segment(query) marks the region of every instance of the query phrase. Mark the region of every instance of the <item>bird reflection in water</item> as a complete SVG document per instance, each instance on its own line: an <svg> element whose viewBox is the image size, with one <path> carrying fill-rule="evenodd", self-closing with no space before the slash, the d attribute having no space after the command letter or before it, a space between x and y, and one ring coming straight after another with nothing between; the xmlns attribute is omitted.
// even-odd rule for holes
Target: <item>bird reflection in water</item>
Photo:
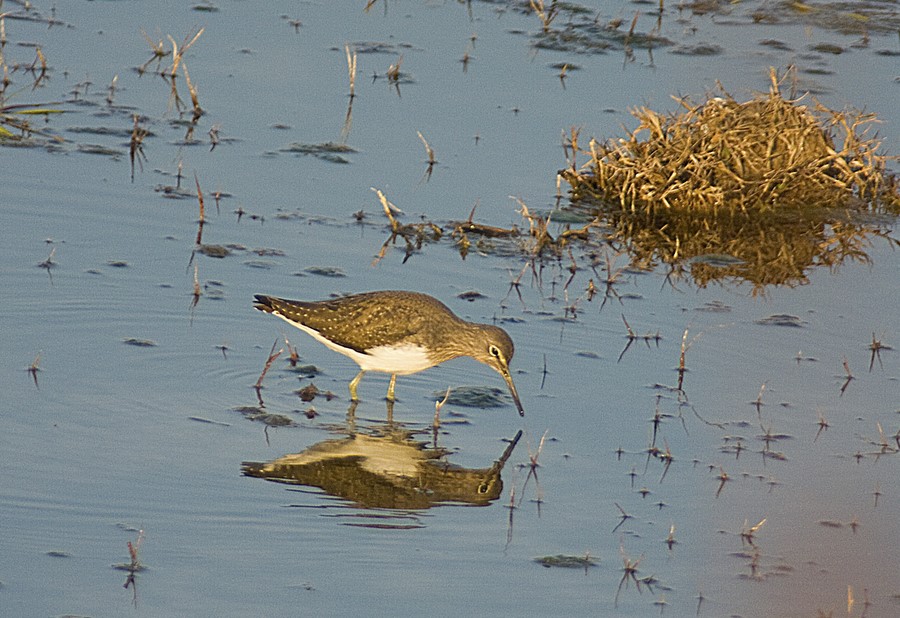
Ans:
<svg viewBox="0 0 900 618"><path fill-rule="evenodd" d="M285 455L270 462L243 462L242 474L281 483L319 488L330 495L347 500L361 508L424 509L443 504L486 506L501 496L502 488L501 471L522 435L521 430L511 439L498 459L488 468L468 469L446 461L447 450L427 447L427 443L413 439L414 432L394 423L365 432L353 432L347 437L326 440L313 445L299 453Z"/></svg>

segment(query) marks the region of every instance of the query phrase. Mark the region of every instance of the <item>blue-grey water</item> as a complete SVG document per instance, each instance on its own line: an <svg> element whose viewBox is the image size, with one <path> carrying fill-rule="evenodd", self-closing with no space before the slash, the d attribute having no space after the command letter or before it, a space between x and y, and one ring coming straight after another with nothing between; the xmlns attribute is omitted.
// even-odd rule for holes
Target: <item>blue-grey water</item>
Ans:
<svg viewBox="0 0 900 618"><path fill-rule="evenodd" d="M674 96L715 94L718 83L740 100L769 87L769 67L798 66L798 87L832 108L860 107L877 115L885 152L898 153L897 5L868 2L869 16L838 12L851 29L837 29L820 4L736 3L710 13L666 5L658 32L674 44L633 48L549 50L534 45L541 22L518 2L375 2L268 3L34 2L35 14L7 0L3 59L10 71L3 105L50 103L65 114L29 118L41 130L32 148L0 146L0 447L0 614L10 616L583 615L894 616L900 611L898 446L899 353L886 347L872 363L871 343L900 348L897 255L888 239L872 238L867 261L807 270L808 282L752 295L752 286L667 282L663 271L623 272L614 297L581 298L576 319L560 319L594 274L584 266L567 291L568 261L547 260L540 281L526 267L518 294L511 285L527 264L522 252L474 248L463 261L449 236L426 244L406 261L402 239L372 264L390 233L374 187L405 212L404 223L463 221L477 204L475 220L488 225L526 227L517 199L541 214L556 204L556 171L565 166L561 134L579 126L583 142L620 137L636 125L628 110L640 106L677 112ZM308 486L271 483L241 473L244 462L269 462L348 435L346 384L357 366L251 305L255 292L305 299L392 287L434 294L467 320L500 321L516 342L513 374L526 409L445 406L437 445L450 451L445 460L468 469L488 468L520 428L525 432L504 469L501 497L479 508L460 500L433 507L376 508ZM394 418L429 442L435 399L449 386L504 387L498 375L470 359L398 379ZM259 402L253 388L274 341L284 335L320 373L312 381L338 397L303 403L294 391L309 383L280 356L264 379L265 412L292 419L292 426L272 427L247 415ZM182 45L203 28L184 58L204 112L186 143L191 102L181 74L177 82L186 110L181 113L156 68L148 41ZM592 19L645 33L657 29L657 3L586 3L586 15L562 13L551 26ZM384 430L386 376L367 375L361 384L356 430L367 435ZM180 184L194 192L195 174L205 195L204 243L231 248L223 259L193 253L199 213L196 198L169 199L162 187ZM342 142L354 149L341 164L289 151L292 144ZM142 147L147 159L130 180L129 139L135 113L150 132ZM534 559L559 555L594 559L590 568L545 568ZM346 44L360 52L350 125ZM684 330L688 328L683 406L673 393ZM125 587L129 549L143 531L135 589ZM36 44L50 71L33 90ZM627 345L623 314L636 333L661 336ZM780 313L795 317L795 327L759 323ZM428 157L417 131L433 146L437 162L428 178ZM672 461L647 456L657 426L656 447ZM402 79L392 84L385 74L399 60ZM841 47L839 55L812 49L821 42ZM473 289L484 295L471 303L457 296ZM854 378L843 392L845 360ZM572 67L561 83L558 63Z"/></svg>

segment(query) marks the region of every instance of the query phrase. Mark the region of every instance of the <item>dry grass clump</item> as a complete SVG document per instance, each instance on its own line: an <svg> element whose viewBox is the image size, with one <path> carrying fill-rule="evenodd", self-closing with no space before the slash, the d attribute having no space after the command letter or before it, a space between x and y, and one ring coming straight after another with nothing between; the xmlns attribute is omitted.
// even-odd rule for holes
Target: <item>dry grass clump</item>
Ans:
<svg viewBox="0 0 900 618"><path fill-rule="evenodd" d="M770 91L741 104L729 95L711 98L699 105L681 99L684 112L665 116L645 107L631 112L641 123L628 137L601 145L591 140L589 161L581 170L567 169L561 173L572 186L575 197L596 197L608 202L618 202L624 210L651 212L664 209L711 213L816 207L900 210L900 195L895 177L885 172L886 157L877 153L881 142L867 135L875 116L856 112L835 112L815 103L814 112L807 106L782 97L774 69Z"/></svg>
<svg viewBox="0 0 900 618"><path fill-rule="evenodd" d="M601 145L592 140L588 152L590 159L580 170L575 163L577 133L573 133L568 167L559 174L572 185L572 209L595 216L593 224L609 231L609 240L620 243L636 267L651 268L662 261L676 279L689 273L697 285L726 280L751 282L755 294L770 285L797 285L805 283L811 266L839 267L845 260L868 261L867 249L874 235L890 239L890 215L900 214L900 182L885 169L889 157L879 154L880 142L868 134L876 117L858 112L835 112L815 103L814 108L781 96L779 80L773 69L769 92L742 103L726 94L695 105L683 99L684 112L665 116L645 108L634 111L641 124L630 136Z"/></svg>

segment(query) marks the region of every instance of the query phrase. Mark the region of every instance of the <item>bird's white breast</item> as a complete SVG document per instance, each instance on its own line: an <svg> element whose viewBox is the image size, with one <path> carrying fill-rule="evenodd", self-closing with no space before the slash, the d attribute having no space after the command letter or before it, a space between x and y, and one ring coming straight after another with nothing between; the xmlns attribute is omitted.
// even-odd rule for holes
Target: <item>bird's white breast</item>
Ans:
<svg viewBox="0 0 900 618"><path fill-rule="evenodd" d="M362 355L362 361L354 358L363 370L405 375L415 373L431 367L435 364L430 360L424 347L412 344L404 344L400 346L382 346L370 349L367 354Z"/></svg>

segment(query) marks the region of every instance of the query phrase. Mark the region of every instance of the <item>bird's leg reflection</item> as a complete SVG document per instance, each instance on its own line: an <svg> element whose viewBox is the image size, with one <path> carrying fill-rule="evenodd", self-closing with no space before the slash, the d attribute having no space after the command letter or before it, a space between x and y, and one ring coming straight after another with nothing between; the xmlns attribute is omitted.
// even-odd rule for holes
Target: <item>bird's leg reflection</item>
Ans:
<svg viewBox="0 0 900 618"><path fill-rule="evenodd" d="M356 424L356 411L359 404L358 400L352 400L348 408L346 415L346 421L348 429L351 433L355 433L357 425ZM386 400L386 413L387 419L385 424L389 427L393 427L394 423L393 418L394 401Z"/></svg>
<svg viewBox="0 0 900 618"><path fill-rule="evenodd" d="M356 418L355 413L359 402L355 400L352 400L347 411L346 419L348 430L352 433L356 433Z"/></svg>
<svg viewBox="0 0 900 618"><path fill-rule="evenodd" d="M394 422L393 419L393 415L394 403L393 399L387 399L386 402L387 422L388 426L393 426Z"/></svg>

